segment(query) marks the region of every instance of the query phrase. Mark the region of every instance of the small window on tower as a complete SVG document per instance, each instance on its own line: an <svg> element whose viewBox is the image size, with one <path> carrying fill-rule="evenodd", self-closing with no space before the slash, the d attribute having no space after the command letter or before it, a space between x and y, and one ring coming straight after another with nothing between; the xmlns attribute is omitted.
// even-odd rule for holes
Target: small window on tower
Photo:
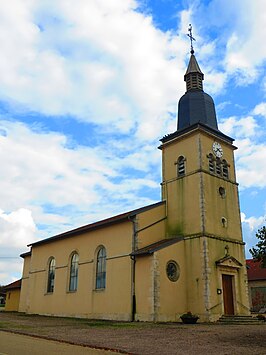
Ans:
<svg viewBox="0 0 266 355"><path fill-rule="evenodd" d="M211 153L208 155L209 165L209 169L210 173L214 173L215 167L214 157Z"/></svg>
<svg viewBox="0 0 266 355"><path fill-rule="evenodd" d="M225 198L226 196L226 191L224 187L219 187L219 193L222 198Z"/></svg>
<svg viewBox="0 0 266 355"><path fill-rule="evenodd" d="M184 156L180 156L177 161L177 169L178 177L184 176L185 174L185 158Z"/></svg>
<svg viewBox="0 0 266 355"><path fill-rule="evenodd" d="M224 228L228 227L227 226L227 219L224 217L221 218L222 226Z"/></svg>

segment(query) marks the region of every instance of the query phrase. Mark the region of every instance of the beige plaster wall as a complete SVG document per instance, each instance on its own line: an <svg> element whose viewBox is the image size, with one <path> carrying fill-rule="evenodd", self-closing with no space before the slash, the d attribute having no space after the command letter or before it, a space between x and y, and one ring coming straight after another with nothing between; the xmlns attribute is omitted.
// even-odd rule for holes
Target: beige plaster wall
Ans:
<svg viewBox="0 0 266 355"><path fill-rule="evenodd" d="M199 176L195 174L182 179L177 179L167 184L164 188L166 197L168 202L167 205L167 236L188 235L201 232L200 206L199 193Z"/></svg>
<svg viewBox="0 0 266 355"><path fill-rule="evenodd" d="M25 256L27 257L24 257L23 269L21 285L20 298L19 302L19 306L18 310L21 312L27 312L28 308L29 296L29 276L31 257L29 256Z"/></svg>
<svg viewBox="0 0 266 355"><path fill-rule="evenodd" d="M147 321L180 321L179 316L185 312L187 304L186 292L187 288L186 283L186 266L184 254L184 242L183 241L159 250L151 255L140 256L136 258L136 320ZM167 276L166 269L167 262L172 260L178 263L180 270L180 278L175 282L170 281Z"/></svg>
<svg viewBox="0 0 266 355"><path fill-rule="evenodd" d="M211 134L204 132L200 130L196 130L175 139L173 141L162 146L163 162L163 179L162 192L163 198L167 200L167 232L168 236L181 234L188 235L203 233L214 234L223 237L242 240L239 204L237 184L235 182L234 158L233 153L235 147ZM208 160L207 155L212 152L212 145L214 141L218 141L222 146L224 153L222 158L228 162L229 166L229 179L225 179L214 175L209 172ZM185 156L186 175L181 178L177 176L177 160L180 155ZM219 187L223 187L227 193L224 198L219 193ZM222 217L226 219L225 226L222 222Z"/></svg>
<svg viewBox="0 0 266 355"><path fill-rule="evenodd" d="M138 257L136 263L136 284L137 306L137 319L142 320L165 321L180 321L180 316L184 313L188 311L199 314L202 320L205 320L204 286L205 278L202 267L202 262L201 244L202 242L200 238L194 238L179 242L155 252L152 256L146 256ZM167 276L166 269L167 262L171 260L176 261L180 268L180 276L178 280L174 282L169 280Z"/></svg>
<svg viewBox="0 0 266 355"><path fill-rule="evenodd" d="M159 290L157 303L158 301L157 313L156 317L157 321L180 321L180 317L187 309L187 272L185 256L185 246L183 241L182 241L160 250L156 252L157 258L159 262L158 270L159 280L157 286ZM178 281L170 281L167 276L166 267L168 262L172 260L176 262L180 269L180 275Z"/></svg>
<svg viewBox="0 0 266 355"><path fill-rule="evenodd" d="M224 257L225 253L225 247L228 243L219 239L194 236L196 237L188 237L183 241L172 245L158 251L151 256L146 256L138 257L136 263L136 285L137 307L137 319L147 321L147 320L160 321L180 321L180 316L184 313L190 311L197 314L200 318L199 322L212 321L216 321L224 313L223 298L223 294L218 294L217 289L222 290L222 274L233 275L234 303L236 314L245 315L249 315L249 306L247 292L247 279L243 249L243 245L238 243L229 243L229 250L231 255L243 265L241 268L238 264L217 267L216 261ZM166 263L171 260L176 261L180 268L180 276L177 282L173 282L168 279L166 272Z"/></svg>
<svg viewBox="0 0 266 355"><path fill-rule="evenodd" d="M137 248L139 249L165 238L165 234L166 212L166 204L164 203L156 207L143 212L137 215L136 221L137 233Z"/></svg>
<svg viewBox="0 0 266 355"><path fill-rule="evenodd" d="M184 252L186 272L186 277L185 286L187 290L187 309L184 311L190 311L199 315L201 322L210 321L216 321L224 313L223 294L218 294L217 289L222 290L222 274L233 275L233 283L234 303L235 313L241 315L249 315L249 306L247 288L247 276L245 264L245 257L242 244L235 242L229 243L218 238L211 238L207 236L195 236L185 238L184 245L185 252ZM217 266L215 262L225 256L226 246L229 246L229 253L243 265L241 266L230 261L224 266Z"/></svg>
<svg viewBox="0 0 266 355"><path fill-rule="evenodd" d="M153 288L154 284L153 275L153 255L149 256L141 256L136 258L135 271L136 281L135 285L136 305L136 309L135 320L144 321L154 321L154 297Z"/></svg>
<svg viewBox="0 0 266 355"><path fill-rule="evenodd" d="M20 289L15 289L7 291L6 298L5 311L18 311L19 309L20 291Z"/></svg>
<svg viewBox="0 0 266 355"><path fill-rule="evenodd" d="M199 147L198 136L199 138L199 133L194 131L186 135L181 136L161 146L162 150L162 172L163 182L171 180L176 178L177 174L177 167L176 163L179 156L184 156L186 160L185 164L186 168L186 174L189 174L200 168L199 167L199 159L198 155Z"/></svg>
<svg viewBox="0 0 266 355"><path fill-rule="evenodd" d="M25 303L29 304L27 311L31 313L73 316L112 319L130 320L131 314L131 266L132 262L129 256L132 245L132 222L125 222L80 235L58 241L37 246L33 246L32 250L31 263L29 275L29 291L27 296L27 300L22 300L21 305L21 310L25 309ZM106 288L103 290L95 290L96 257L98 248L102 244L106 249L107 254L106 271ZM76 292L72 292L68 291L69 279L69 271L70 257L75 250L79 255L78 287ZM47 293L47 288L48 266L49 260L53 256L56 261L55 280L54 293Z"/></svg>
<svg viewBox="0 0 266 355"><path fill-rule="evenodd" d="M223 294L217 294L217 289L222 289L222 274L225 274L233 276L233 285L234 305L235 313L239 315L249 315L248 284L244 250L244 246L238 243L230 242L212 238L207 238L207 243L209 263L210 287L209 286L210 296L210 304L209 306L212 318L217 319L220 315L224 313ZM233 257L243 265L239 266L232 261L220 266L216 266L216 261L224 257L226 252L225 246L229 247L228 251L229 255Z"/></svg>
<svg viewBox="0 0 266 355"><path fill-rule="evenodd" d="M205 315L206 293L205 284L207 268L205 261L206 256L204 249L204 238L193 237L185 239L185 255L187 274L187 307L186 311L189 311L196 314L200 317L200 321L202 321Z"/></svg>
<svg viewBox="0 0 266 355"><path fill-rule="evenodd" d="M214 177L208 174L204 174L203 178L204 200L205 217L204 221L205 225L205 232L226 238L242 240L241 227L240 213L238 201L238 190L237 185L220 178ZM225 198L220 196L219 191L220 186L224 188L226 192ZM222 218L227 219L224 226L222 222Z"/></svg>

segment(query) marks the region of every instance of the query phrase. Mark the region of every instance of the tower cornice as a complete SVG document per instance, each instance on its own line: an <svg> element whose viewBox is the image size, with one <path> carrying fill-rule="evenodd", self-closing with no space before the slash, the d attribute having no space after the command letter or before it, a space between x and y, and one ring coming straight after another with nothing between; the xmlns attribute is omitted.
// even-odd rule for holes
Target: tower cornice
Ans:
<svg viewBox="0 0 266 355"><path fill-rule="evenodd" d="M164 136L160 141L164 144L169 142L178 137L183 137L181 136L187 135L196 131L201 131L213 136L216 138L220 139L226 143L232 145L234 141L234 139L226 135L220 131L213 128L202 123L197 123L193 125L192 125L181 130L178 130L174 132ZM233 148L237 149L236 147Z"/></svg>

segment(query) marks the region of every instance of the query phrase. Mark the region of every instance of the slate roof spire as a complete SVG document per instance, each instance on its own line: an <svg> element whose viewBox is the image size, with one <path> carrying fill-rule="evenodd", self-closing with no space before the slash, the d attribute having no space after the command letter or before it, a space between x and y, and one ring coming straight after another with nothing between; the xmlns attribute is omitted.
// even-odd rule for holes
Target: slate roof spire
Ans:
<svg viewBox="0 0 266 355"><path fill-rule="evenodd" d="M213 129L218 130L217 120L216 115L214 103L212 98L208 94L203 91L203 85L204 75L201 70L197 62L196 58L194 54L193 42L195 39L192 35L192 27L190 23L188 30L190 34L187 34L190 39L191 43L190 60L185 74L184 79L186 83L186 93L180 98L178 106L178 119L177 130L181 130L189 127L195 124L200 123L210 127Z"/></svg>

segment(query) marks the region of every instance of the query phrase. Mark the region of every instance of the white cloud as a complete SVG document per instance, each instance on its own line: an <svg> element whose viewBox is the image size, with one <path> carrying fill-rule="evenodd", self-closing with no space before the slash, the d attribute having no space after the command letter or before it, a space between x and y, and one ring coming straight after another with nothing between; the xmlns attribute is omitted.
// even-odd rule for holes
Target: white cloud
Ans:
<svg viewBox="0 0 266 355"><path fill-rule="evenodd" d="M13 247L25 247L29 239L30 238L35 240L34 235L36 228L35 224L32 217L31 211L21 208L18 210L10 213L6 213L0 210L0 227L1 233L0 246L4 246L9 244Z"/></svg>
<svg viewBox="0 0 266 355"><path fill-rule="evenodd" d="M243 213L241 213L241 219L242 223L247 223L249 227L251 232L256 231L265 223L266 219L266 215L258 217L256 217L252 216L247 218L245 214Z"/></svg>
<svg viewBox="0 0 266 355"><path fill-rule="evenodd" d="M233 116L223 120L222 119L220 124L219 125L219 129L224 133L230 136L231 136L242 139L247 137L251 137L257 134L258 132L258 125L255 119L251 116L241 118L234 116Z"/></svg>
<svg viewBox="0 0 266 355"><path fill-rule="evenodd" d="M146 140L160 136L165 126L165 112L172 111L176 104L176 92L182 93L185 87L184 83L178 84L176 78L182 77L185 65L186 51L177 51L176 43L182 45L183 37L173 36L170 32L164 33L153 26L151 17L135 11L138 2L121 0L106 2L93 0L89 2L78 0L36 2L28 1L23 4L14 0L11 5L16 7L15 15L11 10L12 6L1 2L2 11L0 25L0 43L2 50L0 54L0 74L1 80L0 95L7 100L16 101L22 105L36 111L51 115L71 114L81 120L94 122L105 127L110 124L120 131L126 133L135 128L139 138ZM154 120L159 121L159 125L154 126Z"/></svg>
<svg viewBox="0 0 266 355"><path fill-rule="evenodd" d="M240 186L241 189L251 187L257 187L261 188L266 187L266 171L261 167L265 167L266 145L264 144L256 144L251 140L248 139L244 141L237 141L240 150L238 151L242 153L237 154L237 175Z"/></svg>
<svg viewBox="0 0 266 355"><path fill-rule="evenodd" d="M222 2L225 8L230 2L233 7L234 18L235 24L234 29L227 43L226 70L230 73L234 73L239 84L245 84L253 82L257 77L260 72L259 68L265 60L266 56L266 48L263 44L262 40L266 35L266 9L264 0L258 0L250 2L249 0L237 0L233 2L227 0Z"/></svg>
<svg viewBox="0 0 266 355"><path fill-rule="evenodd" d="M106 200L122 197L125 201L131 194L136 194L144 188L155 188L157 185L154 179L159 179L158 163L160 156L155 147L143 145L141 154L135 151L136 142L126 149L120 158L115 148L106 141L104 145L92 148L83 146L77 146L71 149L67 145L67 138L62 134L34 132L23 123L1 121L1 129L6 133L0 137L0 157L2 168L2 172L0 184L1 196L1 208L6 211L13 211L20 206L27 206L33 213L35 223L42 224L47 220L54 219L59 222L60 218L58 214L64 216L64 211L57 212L57 209L66 209L65 213L69 213L69 208L75 208L77 215L86 211L95 209L101 202L103 194ZM140 172L142 177L135 178L127 174L125 169L133 169ZM149 176L149 171L152 166L156 166L153 176ZM111 203L108 212L113 212ZM110 146L106 151L106 144ZM71 225L71 216L69 222Z"/></svg>
<svg viewBox="0 0 266 355"><path fill-rule="evenodd" d="M30 210L23 208L19 208L19 209L9 213L0 210L0 232L1 236L0 241L0 285L4 285L13 281L21 277L22 267L22 260L19 256L22 252L26 250L26 245L31 241L36 241L36 227Z"/></svg>
<svg viewBox="0 0 266 355"><path fill-rule="evenodd" d="M223 73L225 83L233 78L237 85L243 86L254 82L259 78L263 84L263 78L259 76L263 73L263 66L266 56L266 49L263 43L263 39L266 35L266 9L264 0L257 0L253 1L247 0L225 0L199 1L196 0L189 3L192 10L192 21L200 30L201 37L197 32L195 35L198 43L202 49L203 44L211 45L209 53L204 59L207 63L212 62L211 67L216 69L218 74ZM221 53L222 48L225 52ZM215 39L212 38L215 33Z"/></svg>
<svg viewBox="0 0 266 355"><path fill-rule="evenodd" d="M247 258L252 258L251 254L250 256L249 250L257 244L258 240L255 236L257 231L266 223L266 214L263 216L256 217L254 216L248 217L243 213L241 213L241 216L242 228L244 240L246 243L246 254Z"/></svg>
<svg viewBox="0 0 266 355"><path fill-rule="evenodd" d="M217 70L213 69L211 70L205 70L205 74L207 78L206 89L204 87L204 91L208 92L210 94L216 94L221 92L225 85L226 84L227 76L225 73L219 72Z"/></svg>
<svg viewBox="0 0 266 355"><path fill-rule="evenodd" d="M13 250L14 254L15 252L16 257L11 259L5 258L1 258L0 256L0 285L6 285L16 280L21 278L22 272L23 262L22 258L19 257L19 250Z"/></svg>
<svg viewBox="0 0 266 355"><path fill-rule="evenodd" d="M253 114L256 115L260 115L266 118L266 102L263 102L257 105L256 106L253 111Z"/></svg>
<svg viewBox="0 0 266 355"><path fill-rule="evenodd" d="M223 102L219 103L221 104L216 105L216 109L219 113L219 111L223 111L227 106L231 105L231 101L225 101ZM227 129L228 131L228 128Z"/></svg>
<svg viewBox="0 0 266 355"><path fill-rule="evenodd" d="M237 179L240 185L240 189L243 189L251 187L255 187L262 188L266 186L266 170L261 168L265 165L266 148L266 144L263 142L260 143L258 139L261 136L262 132L261 128L253 116L249 116L241 118L234 116L224 119L223 119L219 125L220 130L224 133L232 137L236 138L235 144L239 149L235 152L236 162L236 169ZM252 111L262 112L257 110L259 106L258 106Z"/></svg>

